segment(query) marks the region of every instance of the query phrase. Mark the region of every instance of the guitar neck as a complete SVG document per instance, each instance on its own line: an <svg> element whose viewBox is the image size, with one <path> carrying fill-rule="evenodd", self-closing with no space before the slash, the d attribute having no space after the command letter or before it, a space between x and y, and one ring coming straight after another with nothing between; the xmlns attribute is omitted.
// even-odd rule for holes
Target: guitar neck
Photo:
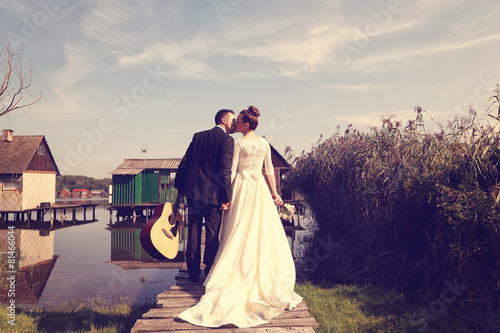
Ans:
<svg viewBox="0 0 500 333"><path fill-rule="evenodd" d="M181 196L178 192L177 197L174 204L172 210L174 216L177 212L180 202L180 200L182 196Z"/></svg>

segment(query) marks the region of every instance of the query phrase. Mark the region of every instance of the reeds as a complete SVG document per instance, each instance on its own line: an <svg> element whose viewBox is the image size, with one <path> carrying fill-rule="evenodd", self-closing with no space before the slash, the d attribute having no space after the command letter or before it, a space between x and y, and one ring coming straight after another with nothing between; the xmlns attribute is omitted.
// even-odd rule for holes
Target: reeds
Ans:
<svg viewBox="0 0 500 333"><path fill-rule="evenodd" d="M457 280L468 289L461 297L463 306L491 313L499 311L500 287L500 187L499 183L500 135L497 127L480 122L473 110L467 115L453 120L436 132L426 130L420 107L415 107L416 118L404 125L391 116L382 118L382 126L362 132L349 126L346 130L318 143L311 151L296 158L284 184L304 196L318 224L317 238L330 235L332 241L341 245L318 270L318 276L343 282L380 282L424 300L435 298L445 280Z"/></svg>

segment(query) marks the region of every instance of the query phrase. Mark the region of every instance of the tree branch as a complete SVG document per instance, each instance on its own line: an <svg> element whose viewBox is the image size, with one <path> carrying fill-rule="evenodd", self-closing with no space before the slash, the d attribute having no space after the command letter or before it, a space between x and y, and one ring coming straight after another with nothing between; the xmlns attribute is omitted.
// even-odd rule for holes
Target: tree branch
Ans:
<svg viewBox="0 0 500 333"><path fill-rule="evenodd" d="M42 97L42 93L40 91L40 96L24 104L19 104L23 99L23 94L26 93L31 86L32 82L33 67L31 59L27 68L23 66L22 58L23 56L23 52L16 52L12 50L9 44L5 42L1 42L0 45L1 50L0 59L0 72L4 76L0 90L0 116L5 115L12 111L32 105L39 101ZM14 78L17 82L12 81Z"/></svg>

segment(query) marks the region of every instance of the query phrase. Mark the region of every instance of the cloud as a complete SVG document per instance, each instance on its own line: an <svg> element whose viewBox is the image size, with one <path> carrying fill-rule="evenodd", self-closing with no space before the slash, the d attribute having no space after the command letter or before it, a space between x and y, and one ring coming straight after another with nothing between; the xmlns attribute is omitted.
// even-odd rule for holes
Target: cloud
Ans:
<svg viewBox="0 0 500 333"><path fill-rule="evenodd" d="M220 78L265 77L281 76L299 78L302 73L308 73L317 71L318 67L330 61L332 54L336 51L335 47L343 37L344 30L336 31L331 26L323 25L314 26L305 31L299 31L298 27L290 27L284 22L278 25L270 24L278 29L270 31L268 25L239 34L229 30L225 30L220 37L202 33L183 40L170 39L164 42L155 42L145 47L141 52L131 55L122 55L117 62L122 66L142 66L148 63L167 63L172 69L172 76L179 78L205 78L209 79ZM288 33L280 34L283 29Z"/></svg>
<svg viewBox="0 0 500 333"><path fill-rule="evenodd" d="M164 109L169 109L173 108L176 104L172 102L162 101L153 101L148 104L160 107Z"/></svg>
<svg viewBox="0 0 500 333"><path fill-rule="evenodd" d="M48 74L46 79L56 100L58 101L59 109L64 112L78 112L80 101L84 98L84 94L78 86L83 81L92 73L96 71L98 67L96 61L92 60L92 52L84 46L68 42L63 44L65 59L65 64L59 68L54 69Z"/></svg>
<svg viewBox="0 0 500 333"><path fill-rule="evenodd" d="M348 68L353 71L363 71L369 73L386 71L426 62L428 57L446 55L454 51L470 50L496 43L500 37L498 30L497 17L494 7L498 7L497 3L491 2L491 7L479 6L474 2L465 0L453 1L444 0L436 1L426 0L404 4L403 11L392 19L391 23L382 29L380 34L371 35L367 34L368 41L360 39L360 42L367 42L368 46L360 48L358 53L354 54L352 62Z"/></svg>
<svg viewBox="0 0 500 333"><path fill-rule="evenodd" d="M166 64L171 68L170 74L174 77L184 79L193 79L206 77L215 71L208 63L206 59L210 56L210 41L200 38L195 38L187 41L177 41L173 40L168 42L160 42L146 46L144 50L138 54L130 56L121 56L118 60L118 65L126 67L141 66L145 64L151 64L155 63Z"/></svg>
<svg viewBox="0 0 500 333"><path fill-rule="evenodd" d="M81 20L80 27L82 34L91 40L101 42L105 44L119 46L128 45L132 48L135 43L139 42L138 35L133 28L132 20L138 13L131 10L131 8L125 5L121 1L113 0L107 1L97 1L84 12Z"/></svg>
<svg viewBox="0 0 500 333"><path fill-rule="evenodd" d="M296 73L314 71L323 64L330 61L332 55L336 50L336 46L342 39L346 31L343 29L338 30L331 26L325 25L311 26L307 31L298 31L294 28L289 31L286 35L282 36L278 35L270 36L267 39L263 38L261 43L247 46L241 49L235 49L233 52L249 57L257 61L272 64L280 64L281 72L287 76L291 73Z"/></svg>
<svg viewBox="0 0 500 333"><path fill-rule="evenodd" d="M25 17L33 14L33 12L40 9L40 8L36 2L11 1L5 1L0 4L0 8L1 8L7 11L12 15L16 17Z"/></svg>
<svg viewBox="0 0 500 333"><path fill-rule="evenodd" d="M362 114L356 115L351 114L349 115L337 115L330 117L337 123L352 124L354 128L361 130L367 127L380 127L382 123L381 120L382 118L393 117L395 121L400 121L403 125L407 124L408 120L416 118L412 110L395 110L390 112L367 112Z"/></svg>
<svg viewBox="0 0 500 333"><path fill-rule="evenodd" d="M319 86L323 88L336 90L341 91L346 91L365 92L375 90L388 89L397 87L398 85L392 84L394 85L383 85L369 84L351 85L344 84L340 85L325 85Z"/></svg>
<svg viewBox="0 0 500 333"><path fill-rule="evenodd" d="M463 39L459 36L453 41L443 42L443 40L437 40L427 43L418 45L408 48L393 49L376 54L370 55L360 58L353 62L353 67L357 70L363 70L367 72L377 72L399 67L425 60L426 57L444 54L456 51L482 46L497 41L500 37L500 33L469 39Z"/></svg>

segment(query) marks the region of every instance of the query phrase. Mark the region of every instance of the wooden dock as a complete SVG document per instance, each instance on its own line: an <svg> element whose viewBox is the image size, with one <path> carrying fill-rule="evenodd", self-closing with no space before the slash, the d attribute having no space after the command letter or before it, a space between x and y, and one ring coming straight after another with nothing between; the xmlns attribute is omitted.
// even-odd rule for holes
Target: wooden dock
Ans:
<svg viewBox="0 0 500 333"><path fill-rule="evenodd" d="M96 221L95 210L97 203L66 204L53 204L47 203L47 205L40 205L39 207L18 211L0 211L0 222L9 222L9 215L13 213L13 218L12 222L28 223L33 222L50 223L50 229L54 229L54 221L57 219L58 211L59 213L61 225L64 226L64 222L68 220L75 222L77 221L76 214L78 209L83 209L83 222L91 222ZM92 220L87 221L87 208L92 209ZM50 221L45 221L44 216L48 211L50 214ZM71 211L71 218L68 218L67 211ZM34 220L31 214L36 213L36 217Z"/></svg>
<svg viewBox="0 0 500 333"><path fill-rule="evenodd" d="M202 333L216 330L221 333L230 332L292 332L313 333L315 328L319 326L316 320L310 316L306 303L303 301L295 308L291 310L287 310L281 315L273 319L268 323L256 327L246 328L240 328L230 325L217 328L209 328L196 326L176 318L181 312L197 303L206 290L202 284L203 278L197 283L191 283L188 278L187 269L181 269L176 277L177 283L168 290L162 293L157 296L157 307L150 310L141 317L135 324L131 331L132 333L167 332L187 332Z"/></svg>

